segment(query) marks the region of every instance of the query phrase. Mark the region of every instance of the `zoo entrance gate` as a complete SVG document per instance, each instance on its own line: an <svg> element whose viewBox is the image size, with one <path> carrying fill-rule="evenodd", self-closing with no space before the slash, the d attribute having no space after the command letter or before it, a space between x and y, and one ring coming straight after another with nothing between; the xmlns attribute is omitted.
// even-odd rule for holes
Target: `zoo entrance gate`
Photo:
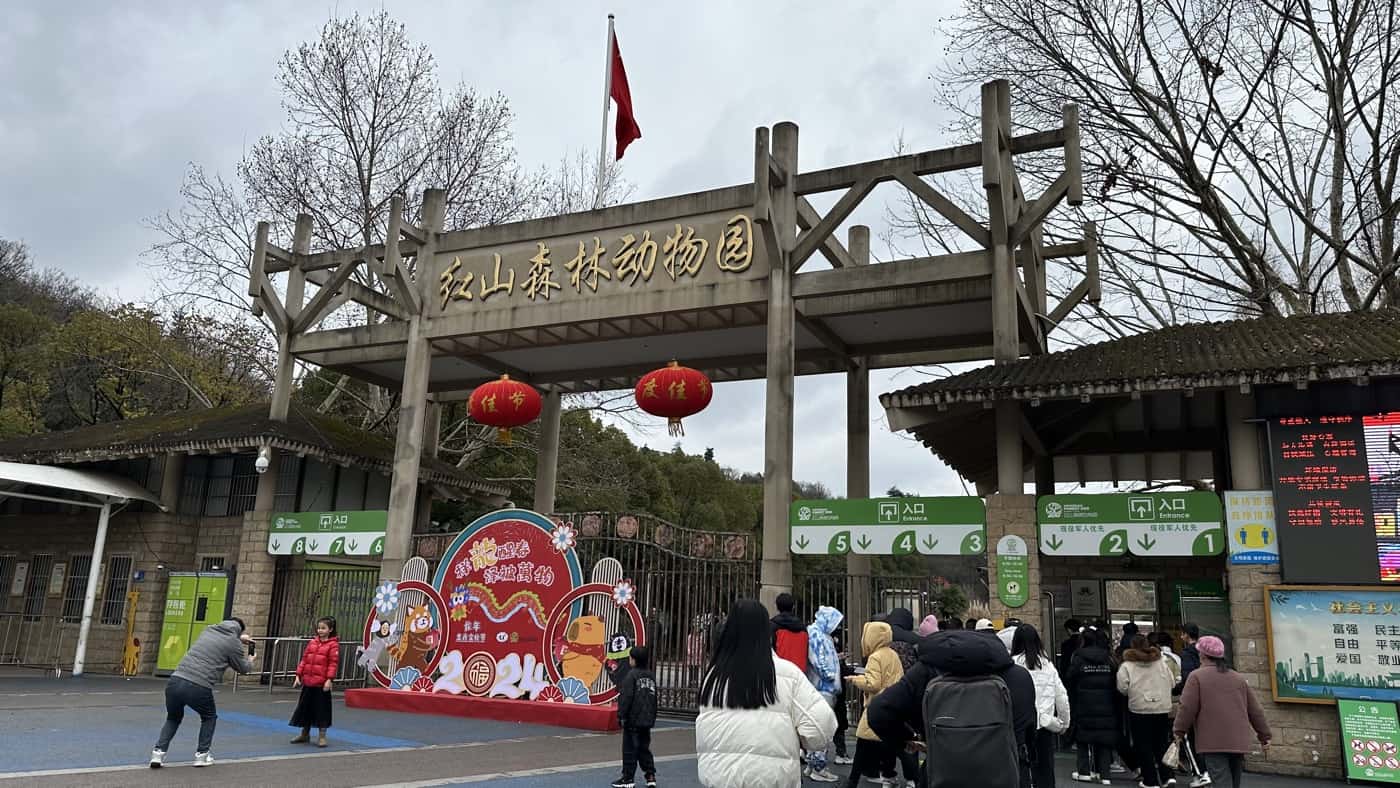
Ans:
<svg viewBox="0 0 1400 788"><path fill-rule="evenodd" d="M602 513L554 514L553 519L572 523L579 534L576 550L585 575L603 558L616 558L638 592L651 645L662 711L695 714L702 672L725 612L736 598L757 598L759 587L759 541L754 534L690 530L648 515L618 515ZM268 634L272 637L309 637L319 616L336 616L342 636L355 641L371 605L379 571L372 567L299 567L289 564L277 567ZM896 607L908 607L918 620L930 610L935 580L927 576L871 576L869 590L870 609L879 614ZM798 614L809 622L817 604L831 604L847 610L845 574L798 574L794 575L794 593L800 604ZM419 534L414 537L414 554L427 560L433 571L454 534ZM858 643L859 624L847 621L842 626L843 643ZM620 628L631 637L630 624L623 617ZM858 648L847 658L859 659Z"/></svg>

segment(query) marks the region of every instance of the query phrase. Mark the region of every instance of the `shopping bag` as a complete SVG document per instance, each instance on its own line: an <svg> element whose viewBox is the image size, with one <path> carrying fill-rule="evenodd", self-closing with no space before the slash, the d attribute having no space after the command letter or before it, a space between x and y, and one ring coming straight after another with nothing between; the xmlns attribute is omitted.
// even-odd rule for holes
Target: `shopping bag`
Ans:
<svg viewBox="0 0 1400 788"><path fill-rule="evenodd" d="M1161 760L1163 765L1175 772L1181 768L1180 749L1181 739L1174 739L1163 755Z"/></svg>

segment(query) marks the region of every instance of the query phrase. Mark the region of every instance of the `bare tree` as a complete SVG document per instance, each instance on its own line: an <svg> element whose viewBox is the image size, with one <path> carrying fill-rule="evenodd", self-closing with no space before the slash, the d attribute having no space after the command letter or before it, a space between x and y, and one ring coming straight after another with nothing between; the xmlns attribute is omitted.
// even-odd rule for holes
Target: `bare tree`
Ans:
<svg viewBox="0 0 1400 788"><path fill-rule="evenodd" d="M1034 128L1056 126L1064 103L1080 105L1087 200L1082 212L1052 215L1046 235L1069 237L1086 217L1099 221L1105 298L1091 322L1095 333L1121 334L1202 318L1367 309L1400 304L1397 169L1400 165L1400 40L1395 4L1390 0L989 0L968 3L954 19L949 60L935 76L946 85L938 100L961 111L960 130L975 129L976 86L989 79L1010 79L1017 123ZM951 242L940 220L908 206L897 212L895 235L942 247ZM1031 199L1050 179L1034 166L1020 168Z"/></svg>

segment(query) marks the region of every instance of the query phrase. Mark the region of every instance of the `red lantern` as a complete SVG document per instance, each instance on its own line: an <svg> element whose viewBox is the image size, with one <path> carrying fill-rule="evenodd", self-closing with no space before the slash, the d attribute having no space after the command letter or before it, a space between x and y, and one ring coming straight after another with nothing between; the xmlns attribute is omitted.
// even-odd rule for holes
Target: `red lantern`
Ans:
<svg viewBox="0 0 1400 788"><path fill-rule="evenodd" d="M543 403L538 392L527 384L513 380L507 375L502 375L501 379L476 387L469 399L469 413L474 421L498 428L498 437L501 443L509 445L511 441L511 429L530 423L540 416Z"/></svg>
<svg viewBox="0 0 1400 788"><path fill-rule="evenodd" d="M701 371L681 366L675 361L670 361L667 367L648 373L638 383L635 389L635 399L641 409L653 415L665 417L669 420L669 433L673 436L684 435L680 419L696 414L708 406L712 397L712 388L709 380Z"/></svg>

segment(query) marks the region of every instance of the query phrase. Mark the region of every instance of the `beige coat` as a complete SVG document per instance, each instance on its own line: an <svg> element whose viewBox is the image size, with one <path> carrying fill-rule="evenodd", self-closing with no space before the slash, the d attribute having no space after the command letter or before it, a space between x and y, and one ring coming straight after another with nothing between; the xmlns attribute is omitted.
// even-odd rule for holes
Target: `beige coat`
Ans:
<svg viewBox="0 0 1400 788"><path fill-rule="evenodd" d="M1172 691L1175 681L1167 660L1155 646L1143 651L1132 649L1125 650L1122 663L1117 674L1117 687L1119 692L1127 696L1129 711L1138 714L1169 714L1172 708Z"/></svg>
<svg viewBox="0 0 1400 788"><path fill-rule="evenodd" d="M869 622L864 625L861 642L862 652L867 661L865 673L848 677L850 684L864 692L866 712L862 713L857 730L857 738L878 742L878 737L869 726L867 718L870 699L903 678L903 669L897 653L890 647L893 640L891 627L885 622Z"/></svg>

